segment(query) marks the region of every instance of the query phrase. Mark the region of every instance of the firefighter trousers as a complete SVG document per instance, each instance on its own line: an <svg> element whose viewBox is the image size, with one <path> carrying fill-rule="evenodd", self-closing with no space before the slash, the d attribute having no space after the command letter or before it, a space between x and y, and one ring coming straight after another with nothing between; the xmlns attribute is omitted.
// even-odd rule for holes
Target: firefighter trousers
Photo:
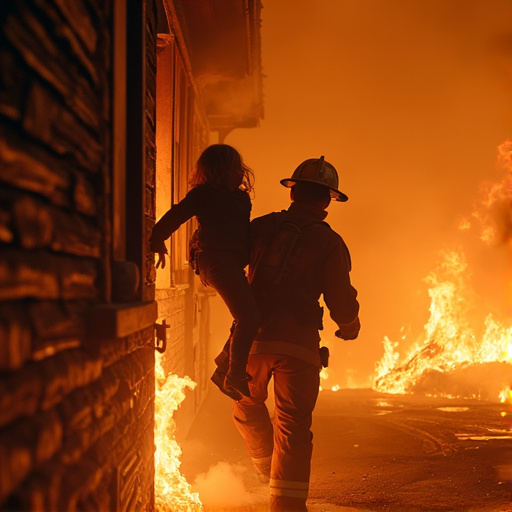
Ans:
<svg viewBox="0 0 512 512"><path fill-rule="evenodd" d="M245 442L248 453L255 462L272 456L270 476L271 512L307 512L306 503L308 494L312 449L312 415L319 392L319 368L298 358L274 354L249 355L248 370L253 379L249 382L251 396L234 403L233 415L235 424ZM273 422L265 402L268 395L268 385L272 375L274 379L274 397L275 405Z"/></svg>

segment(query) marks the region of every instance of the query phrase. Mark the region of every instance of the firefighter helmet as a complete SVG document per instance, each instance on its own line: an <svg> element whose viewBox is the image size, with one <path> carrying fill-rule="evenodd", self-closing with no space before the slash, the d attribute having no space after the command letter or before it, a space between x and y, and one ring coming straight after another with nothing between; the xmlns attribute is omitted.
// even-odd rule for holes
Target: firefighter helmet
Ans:
<svg viewBox="0 0 512 512"><path fill-rule="evenodd" d="M283 179L279 182L286 187L291 187L298 182L308 182L315 183L326 186L330 189L331 197L337 201L344 202L348 200L347 196L338 190L338 175L336 170L333 165L326 161L322 155L319 159L315 158L306 160L299 165L295 170L291 178Z"/></svg>

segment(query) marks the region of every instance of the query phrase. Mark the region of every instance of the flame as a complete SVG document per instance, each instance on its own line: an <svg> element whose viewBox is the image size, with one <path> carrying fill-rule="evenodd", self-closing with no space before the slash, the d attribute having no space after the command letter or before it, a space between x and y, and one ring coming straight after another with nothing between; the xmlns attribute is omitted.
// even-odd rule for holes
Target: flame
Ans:
<svg viewBox="0 0 512 512"><path fill-rule="evenodd" d="M384 340L384 355L375 367L375 389L382 392L395 393L411 393L422 377L435 372L444 373L486 363L497 362L512 363L512 327L497 319L490 313L482 320L479 316L481 307L470 285L471 274L463 250L459 249L443 251L438 269L427 277L426 281L430 286L428 293L431 299L429 321L424 327L424 332L402 360L397 349L400 343L391 341L387 336ZM500 245L512 250L512 141L506 141L498 150L499 164L506 169L506 176L498 183L483 183L481 190L482 199L475 206L470 218L463 219L459 225L460 230L479 229L479 239L487 245ZM500 394L501 401L510 404L512 400L512 393L506 385ZM481 322L481 326L475 326L475 322Z"/></svg>
<svg viewBox="0 0 512 512"><path fill-rule="evenodd" d="M155 379L156 383L155 398L155 509L161 512L201 512L203 508L198 494L191 491L191 486L180 472L182 450L174 437L176 427L173 418L173 414L185 398L185 388L195 389L196 384L188 377L180 377L171 373L166 376L161 364L161 357L158 353L155 365Z"/></svg>
<svg viewBox="0 0 512 512"><path fill-rule="evenodd" d="M501 417L507 420L508 426L511 431L512 429L512 392L511 388L507 386L500 393L500 401L504 406L504 410L500 412Z"/></svg>
<svg viewBox="0 0 512 512"><path fill-rule="evenodd" d="M320 372L320 381L328 381L329 377L329 371L327 367L323 367ZM331 391L335 392L340 390L341 386L337 384L334 385L330 387ZM319 391L323 391L324 387L320 383Z"/></svg>
<svg viewBox="0 0 512 512"><path fill-rule="evenodd" d="M329 377L328 373L328 368L322 368L320 372L320 382L319 391L321 391L324 389L322 385L322 381L324 380L327 381Z"/></svg>
<svg viewBox="0 0 512 512"><path fill-rule="evenodd" d="M473 364L479 364L491 362L512 362L510 351L512 340L512 327L507 328L489 313L483 322L482 335L470 324L469 319L475 312L466 261L463 253L459 251L445 251L440 268L441 273L431 273L427 280L432 286L429 290L431 300L429 321L424 327L424 334L416 344L410 349L407 356L400 363L400 355L397 351L398 342L392 342L387 336L384 341L384 355L376 367L376 389L383 392L394 393L410 393L421 377L428 371L445 372Z"/></svg>
<svg viewBox="0 0 512 512"><path fill-rule="evenodd" d="M503 178L497 182L486 181L481 184L480 191L480 200L474 206L470 218L466 218L461 221L461 228L466 230L474 227L480 231L479 239L487 245L502 243L507 244L512 250L512 210L511 206L512 196L512 139L499 146L498 151L498 166L505 171Z"/></svg>
<svg viewBox="0 0 512 512"><path fill-rule="evenodd" d="M508 387L507 387L500 392L500 402L502 403L506 403L510 404L512 401L512 390Z"/></svg>

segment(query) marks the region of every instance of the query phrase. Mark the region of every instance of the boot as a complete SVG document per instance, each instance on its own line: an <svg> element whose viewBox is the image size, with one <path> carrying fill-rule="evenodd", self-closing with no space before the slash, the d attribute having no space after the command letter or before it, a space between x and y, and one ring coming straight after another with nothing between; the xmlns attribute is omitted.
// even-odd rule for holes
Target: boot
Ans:
<svg viewBox="0 0 512 512"><path fill-rule="evenodd" d="M220 391L232 399L238 401L242 399L242 395L234 389L227 389L225 386L226 375L229 369L229 357L231 341L234 330L234 323L233 323L230 330L230 334L222 350L214 360L217 366L217 367L211 377L211 381L218 387Z"/></svg>

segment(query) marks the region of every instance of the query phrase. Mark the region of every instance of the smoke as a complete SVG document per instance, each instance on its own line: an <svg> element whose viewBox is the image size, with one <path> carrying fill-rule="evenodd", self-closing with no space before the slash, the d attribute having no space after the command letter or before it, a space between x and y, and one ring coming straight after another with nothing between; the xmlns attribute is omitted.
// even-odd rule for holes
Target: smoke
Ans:
<svg viewBox="0 0 512 512"><path fill-rule="evenodd" d="M244 486L243 478L247 469L242 466L220 462L209 469L207 473L198 475L192 487L193 491L199 493L200 498L203 505L203 510L212 512L218 510L224 511L231 510L250 510L256 512L268 512L269 508L268 486L261 486L261 493L252 488L250 494ZM348 508L326 503L308 505L308 509L312 512L329 512L346 511Z"/></svg>
<svg viewBox="0 0 512 512"><path fill-rule="evenodd" d="M474 286L481 299L481 305L493 310L502 317L511 317L510 307L512 296L510 292L512 284L512 269L510 265L512 253L512 141L508 140L500 145L497 152L498 156L497 174L496 179L486 179L480 183L478 192L475 196L471 212L462 218L459 227L462 234L461 241L468 257L474 277ZM500 171L502 176L497 175Z"/></svg>
<svg viewBox="0 0 512 512"><path fill-rule="evenodd" d="M451 245L457 236L459 218L471 211L482 181L495 181L496 148L512 135L512 60L511 31L512 3L508 0L430 0L426 2L403 0L320 0L313 2L297 0L292 10L285 2L267 2L264 7L262 29L265 117L258 129L233 131L226 142L238 148L255 173L256 183L253 217L289 206L289 192L278 184L280 179L288 177L303 159L324 155L340 173L340 189L350 197L347 203L330 205L327 221L346 241L353 260L352 280L360 295L362 328L359 338L353 342L336 341L328 321L321 337L331 350L330 374L334 382L337 371L341 383L364 383L382 354L382 340L387 335L396 340L403 326L417 333L429 319L429 299L424 279L435 266L439 251ZM497 247L492 255L475 249L471 261L481 260L481 288L491 281L490 293L503 295L503 269L507 256ZM510 217L506 210L496 211L503 238L510 237Z"/></svg>
<svg viewBox="0 0 512 512"><path fill-rule="evenodd" d="M198 474L192 486L193 491L199 493L200 498L203 505L206 509L223 508L236 508L248 505L255 502L255 496L246 490L243 479L243 475L248 470L244 466L229 464L225 462L220 462L209 469L207 473Z"/></svg>

